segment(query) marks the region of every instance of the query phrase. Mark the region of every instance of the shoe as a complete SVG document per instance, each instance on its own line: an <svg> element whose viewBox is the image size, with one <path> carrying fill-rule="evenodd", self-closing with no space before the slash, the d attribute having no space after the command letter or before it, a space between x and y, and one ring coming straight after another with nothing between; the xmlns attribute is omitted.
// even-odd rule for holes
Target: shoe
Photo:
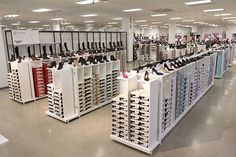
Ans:
<svg viewBox="0 0 236 157"><path fill-rule="evenodd" d="M165 68L169 71L173 71L174 69L169 68L167 64L165 62L164 64L164 68Z"/></svg>
<svg viewBox="0 0 236 157"><path fill-rule="evenodd" d="M22 57L20 55L18 58L18 63L21 63L22 61Z"/></svg>
<svg viewBox="0 0 236 157"><path fill-rule="evenodd" d="M10 60L8 61L12 62L15 61L15 58L13 54L12 53Z"/></svg>
<svg viewBox="0 0 236 157"><path fill-rule="evenodd" d="M97 61L100 63L105 63L104 59L103 61L103 56L101 55L99 56L97 56Z"/></svg>
<svg viewBox="0 0 236 157"><path fill-rule="evenodd" d="M43 48L43 56L42 54L43 58L44 59L46 59L44 60L49 59L47 56L46 49L46 45L44 45Z"/></svg>
<svg viewBox="0 0 236 157"><path fill-rule="evenodd" d="M19 49L17 45L15 48L16 59L17 58L19 58Z"/></svg>
<svg viewBox="0 0 236 157"><path fill-rule="evenodd" d="M79 61L83 67L84 64L85 66L89 65L83 57L80 57Z"/></svg>
<svg viewBox="0 0 236 157"><path fill-rule="evenodd" d="M74 60L73 62L73 66L76 67L80 67L80 65L78 61L79 60Z"/></svg>
<svg viewBox="0 0 236 157"><path fill-rule="evenodd" d="M36 61L41 60L34 55L32 55L31 59L33 60L31 61Z"/></svg>
<svg viewBox="0 0 236 157"><path fill-rule="evenodd" d="M90 42L87 42L87 49L90 50Z"/></svg>
<svg viewBox="0 0 236 157"><path fill-rule="evenodd" d="M68 60L70 61L67 63L71 65L74 61L74 58L70 58Z"/></svg>
<svg viewBox="0 0 236 157"><path fill-rule="evenodd" d="M67 52L71 50L68 49L67 42L64 42L64 45L65 49Z"/></svg>
<svg viewBox="0 0 236 157"><path fill-rule="evenodd" d="M57 70L59 70L63 69L64 62L60 62L58 67Z"/></svg>
<svg viewBox="0 0 236 157"><path fill-rule="evenodd" d="M107 58L107 56L104 56L103 59L104 61L109 62L110 62Z"/></svg>
<svg viewBox="0 0 236 157"><path fill-rule="evenodd" d="M96 62L96 57L89 56L88 60L86 60L90 62L90 64L98 64L97 60Z"/></svg>
<svg viewBox="0 0 236 157"><path fill-rule="evenodd" d="M114 56L113 54L112 56L110 56L111 61L117 61L117 60Z"/></svg>
<svg viewBox="0 0 236 157"><path fill-rule="evenodd" d="M52 68L55 67L55 69L57 65L55 61L52 61L49 66L48 68Z"/></svg>
<svg viewBox="0 0 236 157"><path fill-rule="evenodd" d="M146 71L144 76L144 80L147 81L149 81L149 75L148 71Z"/></svg>
<svg viewBox="0 0 236 157"><path fill-rule="evenodd" d="M60 54L61 53L63 53L64 52L62 47L62 43L59 43Z"/></svg>
<svg viewBox="0 0 236 157"><path fill-rule="evenodd" d="M125 70L122 70L122 74L123 78L126 78L127 80L128 77L125 72Z"/></svg>
<svg viewBox="0 0 236 157"><path fill-rule="evenodd" d="M61 52L59 55L59 56L64 57L65 57L67 56L63 53L65 52Z"/></svg>
<svg viewBox="0 0 236 157"><path fill-rule="evenodd" d="M83 50L87 49L85 47L85 43L83 41L82 46L82 50Z"/></svg>
<svg viewBox="0 0 236 157"><path fill-rule="evenodd" d="M31 54L30 45L28 48L27 46L28 57L31 58L32 57Z"/></svg>
<svg viewBox="0 0 236 157"><path fill-rule="evenodd" d="M165 74L158 72L153 66L152 70L152 74L153 72L156 73L158 75L163 75ZM145 74L146 74L146 73L145 72Z"/></svg>

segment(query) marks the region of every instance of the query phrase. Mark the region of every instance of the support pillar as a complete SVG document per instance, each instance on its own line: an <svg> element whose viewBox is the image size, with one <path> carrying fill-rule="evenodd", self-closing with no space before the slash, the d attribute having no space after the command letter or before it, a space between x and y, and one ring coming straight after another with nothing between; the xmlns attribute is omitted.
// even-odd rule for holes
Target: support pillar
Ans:
<svg viewBox="0 0 236 157"><path fill-rule="evenodd" d="M175 23L171 23L169 26L169 41L167 41L171 44L174 44L175 42L175 35L177 28Z"/></svg>

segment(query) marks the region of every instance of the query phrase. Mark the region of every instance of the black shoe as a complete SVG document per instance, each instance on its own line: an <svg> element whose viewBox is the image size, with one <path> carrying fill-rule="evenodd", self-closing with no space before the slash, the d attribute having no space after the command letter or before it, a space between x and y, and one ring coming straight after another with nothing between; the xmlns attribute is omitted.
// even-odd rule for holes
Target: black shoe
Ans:
<svg viewBox="0 0 236 157"><path fill-rule="evenodd" d="M180 68L179 67L178 65L172 62L171 61L171 66L175 68L176 69Z"/></svg>
<svg viewBox="0 0 236 157"><path fill-rule="evenodd" d="M65 49L67 52L71 50L68 49L67 43L66 41L64 44Z"/></svg>
<svg viewBox="0 0 236 157"><path fill-rule="evenodd" d="M58 67L57 70L59 70L63 69L63 67L64 63L62 62L60 62Z"/></svg>
<svg viewBox="0 0 236 157"><path fill-rule="evenodd" d="M83 57L80 57L79 62L79 64L80 62L82 66L85 65L85 66L89 65Z"/></svg>
<svg viewBox="0 0 236 157"><path fill-rule="evenodd" d="M15 61L15 59L14 55L11 55L11 57L9 61L11 62Z"/></svg>
<svg viewBox="0 0 236 157"><path fill-rule="evenodd" d="M20 55L18 58L18 63L21 63L22 61L22 57Z"/></svg>
<svg viewBox="0 0 236 157"><path fill-rule="evenodd" d="M163 75L165 74L158 72L153 66L152 71L152 72L156 73L158 75Z"/></svg>
<svg viewBox="0 0 236 157"><path fill-rule="evenodd" d="M55 61L52 61L49 66L49 68L51 68L55 67L56 69L56 65L57 65Z"/></svg>
<svg viewBox="0 0 236 157"><path fill-rule="evenodd" d="M15 48L15 52L16 58L19 58L19 49L17 45Z"/></svg>
<svg viewBox="0 0 236 157"><path fill-rule="evenodd" d="M144 76L144 80L147 81L149 81L149 75L148 71L146 71Z"/></svg>
<svg viewBox="0 0 236 157"><path fill-rule="evenodd" d="M107 58L107 56L104 56L103 59L105 62L110 62Z"/></svg>
<svg viewBox="0 0 236 157"><path fill-rule="evenodd" d="M49 45L49 49L52 57L54 54L52 45Z"/></svg>
<svg viewBox="0 0 236 157"><path fill-rule="evenodd" d="M76 59L72 58L67 59L70 61L67 63L71 65L74 61Z"/></svg>
<svg viewBox="0 0 236 157"><path fill-rule="evenodd" d="M85 47L85 43L83 41L82 46L82 50L83 50L87 49Z"/></svg>
<svg viewBox="0 0 236 157"><path fill-rule="evenodd" d="M167 64L165 62L164 64L164 68L165 68L169 71L173 71L174 69L169 68Z"/></svg>
<svg viewBox="0 0 236 157"><path fill-rule="evenodd" d="M111 56L110 57L111 61L117 61L117 60L113 55Z"/></svg>
<svg viewBox="0 0 236 157"><path fill-rule="evenodd" d="M30 46L27 47L28 57L31 58L32 57L31 52Z"/></svg>
<svg viewBox="0 0 236 157"><path fill-rule="evenodd" d="M94 64L98 64L97 60L96 62L96 57L92 57L91 55L90 60L90 65L91 63Z"/></svg>
<svg viewBox="0 0 236 157"><path fill-rule="evenodd" d="M47 60L45 59L51 59L47 57L46 49L46 45L44 45L43 48L43 56L42 54L43 58L43 59Z"/></svg>
<svg viewBox="0 0 236 157"><path fill-rule="evenodd" d="M63 53L65 52L61 52L59 55L59 56L64 57L65 57L67 56Z"/></svg>
<svg viewBox="0 0 236 157"><path fill-rule="evenodd" d="M104 63L103 56L101 54L100 56L96 56L98 62L100 63Z"/></svg>
<svg viewBox="0 0 236 157"><path fill-rule="evenodd" d="M60 54L61 53L63 53L64 52L62 47L62 43L59 43Z"/></svg>

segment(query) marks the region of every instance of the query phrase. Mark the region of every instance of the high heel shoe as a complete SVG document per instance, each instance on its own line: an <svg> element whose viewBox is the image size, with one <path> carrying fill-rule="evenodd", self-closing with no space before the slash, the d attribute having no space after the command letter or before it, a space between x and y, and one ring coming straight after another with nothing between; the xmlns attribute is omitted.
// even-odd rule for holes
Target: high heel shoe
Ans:
<svg viewBox="0 0 236 157"><path fill-rule="evenodd" d="M104 56L103 59L104 61L109 62L109 59L108 61L107 56Z"/></svg>
<svg viewBox="0 0 236 157"><path fill-rule="evenodd" d="M58 67L57 70L59 70L63 69L64 62L60 62Z"/></svg>
<svg viewBox="0 0 236 157"><path fill-rule="evenodd" d="M165 68L169 71L173 71L175 69L168 68L170 67L166 64L168 63L164 63L164 68Z"/></svg>
<svg viewBox="0 0 236 157"><path fill-rule="evenodd" d="M55 67L56 69L56 65L57 65L55 61L52 61L49 66L49 68L51 68Z"/></svg>
<svg viewBox="0 0 236 157"><path fill-rule="evenodd" d="M122 70L122 74L123 78L126 78L127 80L128 77L125 72L125 70Z"/></svg>
<svg viewBox="0 0 236 157"><path fill-rule="evenodd" d="M36 61L41 60L34 55L32 55L31 59L33 60L31 61Z"/></svg>
<svg viewBox="0 0 236 157"><path fill-rule="evenodd" d="M158 75L163 75L165 74L158 72L153 66L152 70L152 74L153 72L156 73Z"/></svg>
<svg viewBox="0 0 236 157"><path fill-rule="evenodd" d="M18 63L21 63L22 61L22 57L20 55L18 58Z"/></svg>
<svg viewBox="0 0 236 157"><path fill-rule="evenodd" d="M111 61L117 61L117 60L114 56L113 54L112 56L110 56Z"/></svg>
<svg viewBox="0 0 236 157"><path fill-rule="evenodd" d="M30 47L31 46L27 47L28 57L31 58L32 57Z"/></svg>
<svg viewBox="0 0 236 157"><path fill-rule="evenodd" d="M147 81L149 81L149 75L148 71L146 71L144 76L144 80Z"/></svg>
<svg viewBox="0 0 236 157"><path fill-rule="evenodd" d="M47 57L46 49L46 45L44 45L43 48L43 56L42 54L43 58L44 59L46 59L44 60L51 59Z"/></svg>
<svg viewBox="0 0 236 157"><path fill-rule="evenodd" d="M19 58L19 49L17 45L15 48L15 52L16 58Z"/></svg>

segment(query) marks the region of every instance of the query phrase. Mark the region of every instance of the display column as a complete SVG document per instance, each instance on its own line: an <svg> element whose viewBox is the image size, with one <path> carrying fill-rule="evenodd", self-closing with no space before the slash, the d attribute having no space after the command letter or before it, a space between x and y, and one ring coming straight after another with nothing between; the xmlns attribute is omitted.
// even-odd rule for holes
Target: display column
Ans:
<svg viewBox="0 0 236 157"><path fill-rule="evenodd" d="M127 61L129 62L133 61L133 43L134 39L133 32L133 19L131 18L124 18L122 21L122 31L128 32L127 33L127 45L126 45L127 49ZM126 43L123 43L125 44L126 44Z"/></svg>
<svg viewBox="0 0 236 157"><path fill-rule="evenodd" d="M170 44L174 44L175 42L175 38L176 28L176 24L175 23L171 23L169 26L169 42Z"/></svg>

